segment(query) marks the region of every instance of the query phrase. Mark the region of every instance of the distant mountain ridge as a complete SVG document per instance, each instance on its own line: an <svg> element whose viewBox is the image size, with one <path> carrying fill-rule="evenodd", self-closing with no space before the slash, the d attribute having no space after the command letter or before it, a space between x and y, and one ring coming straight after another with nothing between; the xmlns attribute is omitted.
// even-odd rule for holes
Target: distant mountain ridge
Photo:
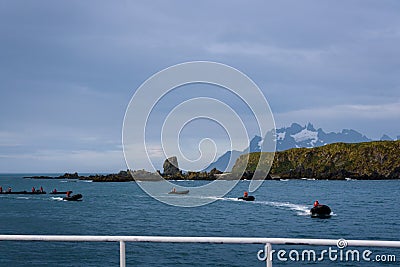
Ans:
<svg viewBox="0 0 400 267"><path fill-rule="evenodd" d="M354 130L350 129L344 129L340 132L336 133L332 132L327 133L320 128L316 130L313 125L309 123L304 127L296 123L292 123L291 127L284 127L276 130L277 151L282 151L293 148L308 148L322 146L328 144L340 142L349 143L353 143L368 142L373 140L364 135Z"/></svg>
<svg viewBox="0 0 400 267"><path fill-rule="evenodd" d="M340 132L331 132L327 133L321 128L315 129L312 123L308 123L307 125L303 126L297 123L293 123L288 127L277 128L275 133L276 143L276 151L282 151L294 148L308 148L324 146L324 145L341 142L346 143L354 143L369 142L373 140L354 130L350 129L344 129ZM214 168L223 171L230 171L238 158L244 154L261 151L262 139L260 136L255 136L250 142L249 147L242 151L228 151L207 167L204 171L209 171ZM393 140L388 135L383 135L381 140ZM396 138L399 139L400 135Z"/></svg>

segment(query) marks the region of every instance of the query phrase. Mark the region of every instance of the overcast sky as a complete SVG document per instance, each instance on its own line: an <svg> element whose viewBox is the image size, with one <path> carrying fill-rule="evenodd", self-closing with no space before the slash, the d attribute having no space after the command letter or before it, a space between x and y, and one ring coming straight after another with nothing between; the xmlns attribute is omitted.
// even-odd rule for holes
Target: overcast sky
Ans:
<svg viewBox="0 0 400 267"><path fill-rule="evenodd" d="M215 61L230 65L248 75L262 90L272 109L277 127L288 126L293 122L304 124L310 122L326 131L338 131L350 127L376 140L386 133L393 138L400 134L400 4L398 0L355 1L136 1L38 1L0 1L0 172L109 172L127 168L122 155L121 132L125 110L134 92L148 77L169 66L186 61L201 60Z"/></svg>

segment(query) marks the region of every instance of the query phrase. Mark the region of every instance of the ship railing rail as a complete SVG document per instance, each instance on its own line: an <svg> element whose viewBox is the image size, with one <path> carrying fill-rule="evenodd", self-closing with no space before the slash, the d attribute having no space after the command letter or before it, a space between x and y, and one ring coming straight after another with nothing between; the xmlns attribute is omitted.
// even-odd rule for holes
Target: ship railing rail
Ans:
<svg viewBox="0 0 400 267"><path fill-rule="evenodd" d="M260 250L259 253L267 251L272 251L272 245L288 245L293 246L297 245L308 246L338 246L340 241L345 242L345 246L350 247L385 247L400 248L400 241L359 240L329 239L314 239L292 238L268 238L246 237L199 237L177 236L95 236L73 235L0 235L0 241L35 241L58 242L118 242L120 249L120 267L126 267L126 257L125 242L143 242L166 243L203 243L226 244L261 244L265 245L265 250ZM266 267L272 267L272 257L266 257Z"/></svg>

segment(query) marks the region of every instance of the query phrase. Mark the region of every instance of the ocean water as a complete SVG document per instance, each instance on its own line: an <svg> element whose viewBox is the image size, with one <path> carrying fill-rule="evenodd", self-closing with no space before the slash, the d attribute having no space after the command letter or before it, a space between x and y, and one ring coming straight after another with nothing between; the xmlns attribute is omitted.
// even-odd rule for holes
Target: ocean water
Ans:
<svg viewBox="0 0 400 267"><path fill-rule="evenodd" d="M41 185L49 193L54 187L60 191L71 190L84 196L82 202L68 202L60 200L62 196L44 195L0 195L0 234L86 235L141 235L188 236L267 237L400 240L400 209L397 202L400 194L400 181L313 181L307 180L267 181L253 194L257 200L253 202L245 202L236 200L248 187L249 181L242 181L226 196L209 205L192 208L173 207L159 202L144 193L136 183L99 183L71 180L43 180L23 179L21 175L13 174L1 174L0 185L4 188L11 186L14 191L29 190L34 186L38 189ZM265 266L265 262L258 260L257 253L264 245L208 244L134 243L126 242L127 266ZM119 266L119 243L61 242L28 242L0 241L0 266ZM376 255L395 255L397 262L387 263L377 262L331 261L326 256L323 261L280 261L274 257L274 266L398 266L400 259L400 249L391 248L358 248L361 252L366 249L373 251L371 258ZM332 208L334 215L329 219L311 219L308 211L316 199ZM313 249L318 252L329 247L320 247L282 246L274 245L272 249L296 250ZM177 185L194 186L207 183L204 181L177 181ZM190 194L182 197L191 198Z"/></svg>

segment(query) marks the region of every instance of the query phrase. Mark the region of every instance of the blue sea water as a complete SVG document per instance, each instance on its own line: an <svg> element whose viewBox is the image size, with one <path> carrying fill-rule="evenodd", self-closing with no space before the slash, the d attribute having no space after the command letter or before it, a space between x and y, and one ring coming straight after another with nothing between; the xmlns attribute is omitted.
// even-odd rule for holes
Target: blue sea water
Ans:
<svg viewBox="0 0 400 267"><path fill-rule="evenodd" d="M1 174L0 185L4 188L11 186L14 191L29 190L34 186L38 189L41 185L48 192L55 188L60 191L71 190L84 196L82 202L69 202L60 200L62 196L44 195L0 195L0 234L84 235L146 235L179 236L268 237L400 240L400 209L397 203L400 192L400 181L311 181L307 180L267 181L253 194L257 200L253 202L237 201L236 197L241 195L248 187L249 181L242 181L226 196L208 205L192 208L184 208L171 206L161 203L149 196L134 182L124 183L97 183L73 180L45 180L23 179L23 175L11 174ZM265 262L257 260L257 253L264 245L143 243L126 243L127 266L265 266ZM28 242L0 241L0 266L119 266L119 244L111 242L102 243L58 242ZM295 261L289 260L285 262L274 259L274 266L398 266L400 259L400 249L390 248L367 248L375 254L395 255L397 262L392 263L331 261L327 258L321 262ZM311 219L307 211L316 199L332 208L334 215L331 219ZM284 249L288 252L292 249L313 249L319 251L328 247L274 246L275 250ZM178 185L193 186L207 183L204 181L176 181ZM191 198L190 194L182 197Z"/></svg>

